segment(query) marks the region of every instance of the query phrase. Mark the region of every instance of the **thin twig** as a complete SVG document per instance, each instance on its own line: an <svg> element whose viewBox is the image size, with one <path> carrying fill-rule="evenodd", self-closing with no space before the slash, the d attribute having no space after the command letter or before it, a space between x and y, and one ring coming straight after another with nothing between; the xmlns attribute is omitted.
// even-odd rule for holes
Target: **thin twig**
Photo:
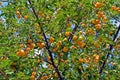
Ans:
<svg viewBox="0 0 120 80"><path fill-rule="evenodd" d="M99 74L101 74L105 66L107 60L110 54L110 52L109 52L108 52L105 59L102 64L99 71ZM118 28L118 29L115 35L114 36L113 41L115 41L119 33L120 29L120 24ZM110 50L111 51L113 49L113 45L111 43L109 51Z"/></svg>
<svg viewBox="0 0 120 80"><path fill-rule="evenodd" d="M9 80L7 74L5 73L1 70L0 69L0 74L4 76L5 80Z"/></svg>
<svg viewBox="0 0 120 80"><path fill-rule="evenodd" d="M58 75L60 80L64 80L63 79L60 73L58 68L55 64L53 60L52 52L50 51L50 47L48 42L47 39L47 38L44 31L42 27L40 27L40 28L43 34L44 39L46 43L46 48L50 57L51 61L52 64L55 69L55 70ZM36 13L34 8L33 7L32 5L31 7L33 12L37 20L38 21L39 19L38 15ZM32 4L30 0L28 0L29 4L31 5ZM42 23L38 22L39 25L40 26L40 24Z"/></svg>
<svg viewBox="0 0 120 80"><path fill-rule="evenodd" d="M78 27L77 23L76 25L68 39L68 41L71 41Z"/></svg>

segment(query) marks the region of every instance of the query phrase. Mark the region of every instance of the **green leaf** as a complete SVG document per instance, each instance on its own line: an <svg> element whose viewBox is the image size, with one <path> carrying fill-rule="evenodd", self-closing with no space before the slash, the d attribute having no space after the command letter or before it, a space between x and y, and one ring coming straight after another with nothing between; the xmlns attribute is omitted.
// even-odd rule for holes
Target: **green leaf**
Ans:
<svg viewBox="0 0 120 80"><path fill-rule="evenodd" d="M14 72L10 70L6 70L5 73L8 74L13 74Z"/></svg>
<svg viewBox="0 0 120 80"><path fill-rule="evenodd" d="M9 59L13 61L17 61L19 58L15 53L11 53Z"/></svg>
<svg viewBox="0 0 120 80"><path fill-rule="evenodd" d="M2 68L9 67L11 64L11 60L7 60L9 59L5 60L4 60L0 62L0 68Z"/></svg>

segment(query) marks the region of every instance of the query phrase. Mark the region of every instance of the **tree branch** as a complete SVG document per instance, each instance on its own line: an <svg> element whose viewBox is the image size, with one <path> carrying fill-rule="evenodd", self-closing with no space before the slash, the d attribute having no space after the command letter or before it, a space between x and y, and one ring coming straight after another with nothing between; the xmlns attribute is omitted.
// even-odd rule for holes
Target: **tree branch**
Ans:
<svg viewBox="0 0 120 80"><path fill-rule="evenodd" d="M110 52L109 52L108 52L105 59L102 64L100 68L99 73L100 75L102 73L106 63L108 58L110 54ZM113 41L115 41L116 40L120 30L120 23L117 31L115 35L114 36ZM109 51L110 50L111 51L113 49L113 45L111 43Z"/></svg>
<svg viewBox="0 0 120 80"><path fill-rule="evenodd" d="M50 47L48 41L47 42L47 37L46 36L43 28L41 26L40 28L43 34L44 39L46 44L46 48L50 57L51 61L52 64L55 69L55 70L58 75L60 80L64 80L63 79L59 71L57 66L55 64L53 60L52 52L50 51ZM31 6L33 12L37 20L39 20L39 18L35 11L36 10L32 7L34 6ZM28 0L29 4L31 5L32 4L30 0ZM40 24L42 23L38 22L39 26L40 26Z"/></svg>
<svg viewBox="0 0 120 80"><path fill-rule="evenodd" d="M1 70L0 69L0 74L4 76L5 80L9 80L7 74L6 74Z"/></svg>
<svg viewBox="0 0 120 80"><path fill-rule="evenodd" d="M72 40L73 36L75 33L78 27L78 25L76 25L68 39L70 42Z"/></svg>

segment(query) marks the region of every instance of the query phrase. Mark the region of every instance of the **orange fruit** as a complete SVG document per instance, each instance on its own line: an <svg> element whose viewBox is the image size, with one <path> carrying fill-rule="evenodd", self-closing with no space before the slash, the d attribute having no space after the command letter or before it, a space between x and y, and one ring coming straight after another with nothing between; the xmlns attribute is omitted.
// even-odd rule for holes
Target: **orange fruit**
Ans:
<svg viewBox="0 0 120 80"><path fill-rule="evenodd" d="M45 17L44 13L41 11L39 11L39 15L43 18Z"/></svg>
<svg viewBox="0 0 120 80"><path fill-rule="evenodd" d="M111 8L113 9L111 10L115 10L116 6L112 6Z"/></svg>
<svg viewBox="0 0 120 80"><path fill-rule="evenodd" d="M95 60L99 60L99 55L98 54L94 54L93 56Z"/></svg>
<svg viewBox="0 0 120 80"><path fill-rule="evenodd" d="M20 47L23 48L24 48L24 44L20 44Z"/></svg>
<svg viewBox="0 0 120 80"><path fill-rule="evenodd" d="M85 47L86 43L81 43L83 44L79 47L84 48Z"/></svg>
<svg viewBox="0 0 120 80"><path fill-rule="evenodd" d="M71 46L72 50L73 49L77 47L74 45Z"/></svg>
<svg viewBox="0 0 120 80"><path fill-rule="evenodd" d="M49 43L53 43L55 39L52 37L50 37L49 42Z"/></svg>
<svg viewBox="0 0 120 80"><path fill-rule="evenodd" d="M36 74L35 70L33 73L32 71L32 75L35 76Z"/></svg>
<svg viewBox="0 0 120 80"><path fill-rule="evenodd" d="M84 59L81 58L77 60L80 62L81 63L85 62L84 61Z"/></svg>
<svg viewBox="0 0 120 80"><path fill-rule="evenodd" d="M51 62L51 57L50 56L47 57L49 62L50 60Z"/></svg>
<svg viewBox="0 0 120 80"><path fill-rule="evenodd" d="M98 8L102 6L102 3L98 2L97 2L94 4L95 8Z"/></svg>
<svg viewBox="0 0 120 80"><path fill-rule="evenodd" d="M28 18L27 14L26 16L25 14L24 19L27 20Z"/></svg>
<svg viewBox="0 0 120 80"><path fill-rule="evenodd" d="M65 32L65 36L70 36L70 32Z"/></svg>
<svg viewBox="0 0 120 80"><path fill-rule="evenodd" d="M20 15L20 12L18 11L15 12L17 13L15 14Z"/></svg>
<svg viewBox="0 0 120 80"><path fill-rule="evenodd" d="M41 48L45 47L45 43L41 42L43 43L38 43L38 47Z"/></svg>
<svg viewBox="0 0 120 80"><path fill-rule="evenodd" d="M101 25L100 24L96 24L95 27L98 31L99 30L101 29Z"/></svg>
<svg viewBox="0 0 120 80"><path fill-rule="evenodd" d="M28 43L32 43L33 42L31 38L30 40L29 38Z"/></svg>
<svg viewBox="0 0 120 80"><path fill-rule="evenodd" d="M33 75L31 75L30 79L33 80L35 80L35 76Z"/></svg>
<svg viewBox="0 0 120 80"><path fill-rule="evenodd" d="M28 47L27 46L26 51L30 51L31 49L32 48Z"/></svg>
<svg viewBox="0 0 120 80"><path fill-rule="evenodd" d="M100 48L100 46L96 40L94 43L94 45L96 48Z"/></svg>
<svg viewBox="0 0 120 80"><path fill-rule="evenodd" d="M57 78L58 78L58 74L56 73L53 75Z"/></svg>
<svg viewBox="0 0 120 80"><path fill-rule="evenodd" d="M106 16L103 16L102 19L103 22L106 22L107 19Z"/></svg>
<svg viewBox="0 0 120 80"><path fill-rule="evenodd" d="M20 49L22 50L19 50L19 54L22 56L25 56L26 55L24 50Z"/></svg>
<svg viewBox="0 0 120 80"><path fill-rule="evenodd" d="M102 42L103 41L102 37L99 37L99 41Z"/></svg>
<svg viewBox="0 0 120 80"><path fill-rule="evenodd" d="M102 11L98 11L98 13L97 13L99 17L102 17L104 15Z"/></svg>
<svg viewBox="0 0 120 80"><path fill-rule="evenodd" d="M38 65L41 61L39 58L37 61Z"/></svg>
<svg viewBox="0 0 120 80"><path fill-rule="evenodd" d="M30 44L33 49L36 45L35 44L35 43L32 43Z"/></svg>
<svg viewBox="0 0 120 80"><path fill-rule="evenodd" d="M66 47L64 47L63 50L63 52L68 52L68 48Z"/></svg>
<svg viewBox="0 0 120 80"><path fill-rule="evenodd" d="M40 80L47 80L49 77L50 76L42 76Z"/></svg>
<svg viewBox="0 0 120 80"><path fill-rule="evenodd" d="M67 27L71 27L71 23L69 23L71 22L67 23Z"/></svg>
<svg viewBox="0 0 120 80"><path fill-rule="evenodd" d="M92 20L92 23L95 24L95 25L100 23L100 21L98 20Z"/></svg>
<svg viewBox="0 0 120 80"><path fill-rule="evenodd" d="M37 67L34 67L33 70L36 71L37 69Z"/></svg>
<svg viewBox="0 0 120 80"><path fill-rule="evenodd" d="M21 15L17 15L17 18L21 18Z"/></svg>
<svg viewBox="0 0 120 80"><path fill-rule="evenodd" d="M58 48L57 47L53 49L53 52L57 52Z"/></svg>
<svg viewBox="0 0 120 80"><path fill-rule="evenodd" d="M75 40L77 39L77 36L75 34L72 39Z"/></svg>

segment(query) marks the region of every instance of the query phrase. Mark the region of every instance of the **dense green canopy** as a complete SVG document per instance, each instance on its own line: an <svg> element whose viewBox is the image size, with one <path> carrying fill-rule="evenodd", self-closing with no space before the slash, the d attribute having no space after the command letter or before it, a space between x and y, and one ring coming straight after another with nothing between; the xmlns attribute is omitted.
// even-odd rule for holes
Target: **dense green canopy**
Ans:
<svg viewBox="0 0 120 80"><path fill-rule="evenodd" d="M0 11L1 9L0 16L0 80L6 79L7 80L59 80L57 79L64 80L119 80L120 78L119 73L120 75L120 39L118 36L120 28L120 24L117 28L111 21L115 20L116 21L120 21L120 16L119 18L120 10L120 0L8 0L6 6L4 6L4 2L0 1Z"/></svg>

